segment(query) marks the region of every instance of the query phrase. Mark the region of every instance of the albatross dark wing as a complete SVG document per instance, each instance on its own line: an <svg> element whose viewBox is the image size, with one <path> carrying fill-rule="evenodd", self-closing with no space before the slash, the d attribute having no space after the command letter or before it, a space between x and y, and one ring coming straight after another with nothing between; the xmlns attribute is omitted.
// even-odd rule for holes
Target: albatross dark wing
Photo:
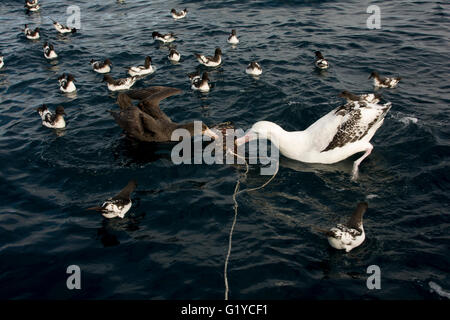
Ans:
<svg viewBox="0 0 450 320"><path fill-rule="evenodd" d="M347 227L359 230L362 224L362 219L364 214L368 207L368 204L365 202L360 202L362 203L358 203L357 207L353 213L351 217L347 223Z"/></svg>
<svg viewBox="0 0 450 320"><path fill-rule="evenodd" d="M122 191L112 198L112 200L125 200L129 201L131 193L136 189L137 185L136 181L132 179Z"/></svg>

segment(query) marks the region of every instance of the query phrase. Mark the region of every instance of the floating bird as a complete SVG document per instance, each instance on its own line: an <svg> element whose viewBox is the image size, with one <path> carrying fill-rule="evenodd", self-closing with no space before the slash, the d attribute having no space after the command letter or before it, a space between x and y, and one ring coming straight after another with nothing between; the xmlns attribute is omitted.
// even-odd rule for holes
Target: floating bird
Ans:
<svg viewBox="0 0 450 320"><path fill-rule="evenodd" d="M375 71L373 71L369 77L369 79L373 78L375 88L395 88L399 82L402 78L401 77L383 78Z"/></svg>
<svg viewBox="0 0 450 320"><path fill-rule="evenodd" d="M131 76L142 76L150 74L154 72L155 71L151 63L152 62L151 57L147 56L145 59L145 61L144 66L134 66L129 68L128 70L128 74Z"/></svg>
<svg viewBox="0 0 450 320"><path fill-rule="evenodd" d="M239 40L236 34L236 30L234 29L233 29L227 40L228 43L235 45L239 43Z"/></svg>
<svg viewBox="0 0 450 320"><path fill-rule="evenodd" d="M65 93L71 93L76 91L76 87L74 83L75 81L74 76L70 74L66 75L64 74L57 78L60 85L60 90Z"/></svg>
<svg viewBox="0 0 450 320"><path fill-rule="evenodd" d="M132 90L119 94L117 101L121 111L111 111L112 115L118 124L125 132L128 137L137 140L147 142L167 142L171 141L171 137L174 130L179 129L184 129L189 131L192 136L197 132L193 131L195 127L193 122L184 124L174 123L159 107L160 101L173 95L183 92L175 88L156 86L144 89ZM219 137L202 122L200 134L205 134L214 139ZM132 102L132 99L140 101L136 107Z"/></svg>
<svg viewBox="0 0 450 320"><path fill-rule="evenodd" d="M53 114L49 111L47 106L44 103L41 107L37 108L37 110L42 120L42 125L49 128L57 129L61 129L66 127L66 124L64 118L65 112L63 107L62 106L58 106L55 111L55 114Z"/></svg>
<svg viewBox="0 0 450 320"><path fill-rule="evenodd" d="M115 196L105 201L100 207L94 207L86 209L88 210L94 210L102 213L104 217L109 219L117 217L124 218L125 214L129 211L132 205L132 202L130 198L132 192L133 193L137 186L136 180L131 180L123 190Z"/></svg>
<svg viewBox="0 0 450 320"><path fill-rule="evenodd" d="M379 102L381 98L381 94L377 94L371 93L369 94L355 95L347 91L342 91L339 95L339 97L345 98L349 103L352 102L358 102L375 103L375 104Z"/></svg>
<svg viewBox="0 0 450 320"><path fill-rule="evenodd" d="M137 81L138 77L135 76L124 78L114 80L110 75L106 74L105 76L104 74L103 82L107 82L107 86L110 91L127 90L131 88L135 83Z"/></svg>
<svg viewBox="0 0 450 320"><path fill-rule="evenodd" d="M195 53L195 55L197 58L198 62L208 67L215 67L220 65L222 61L221 57L222 55L221 49L220 48L216 48L214 57L206 56Z"/></svg>
<svg viewBox="0 0 450 320"><path fill-rule="evenodd" d="M252 62L247 66L246 71L246 73L255 76L257 76L262 74L262 69L260 65L256 62Z"/></svg>
<svg viewBox="0 0 450 320"><path fill-rule="evenodd" d="M40 8L40 4L39 6L38 0L27 0L25 1L25 5L24 7L28 10L32 12L35 12L39 10Z"/></svg>
<svg viewBox="0 0 450 320"><path fill-rule="evenodd" d="M347 253L348 252L362 244L365 239L365 234L363 226L363 216L369 205L365 202L360 202L357 206L350 219L346 224L337 224L337 226L330 229L326 234L327 235L329 244L334 248L340 250L344 249Z"/></svg>
<svg viewBox="0 0 450 320"><path fill-rule="evenodd" d="M25 28L23 29L24 33L27 38L28 39L32 40L36 40L40 38L40 29L41 28L37 27L33 30L29 29L27 24L25 24Z"/></svg>
<svg viewBox="0 0 450 320"><path fill-rule="evenodd" d="M152 36L155 41L156 40L160 41L164 43L170 43L174 41L175 39L175 35L172 33L165 34L163 35L156 31L152 33Z"/></svg>
<svg viewBox="0 0 450 320"><path fill-rule="evenodd" d="M205 93L210 91L210 87L208 73L206 72L204 72L201 78L196 78L193 82L191 79L191 87L193 90L197 90Z"/></svg>
<svg viewBox="0 0 450 320"><path fill-rule="evenodd" d="M183 11L178 12L173 8L172 10L171 8L171 13L172 17L176 20L183 18L186 16L188 11L186 7Z"/></svg>
<svg viewBox="0 0 450 320"><path fill-rule="evenodd" d="M71 28L67 26L61 24L56 21L53 21L54 28L60 33L63 34L70 33L74 33L78 30L75 28Z"/></svg>
<svg viewBox="0 0 450 320"><path fill-rule="evenodd" d="M45 42L43 47L44 53L44 57L49 60L57 58L58 56L55 51L53 45L48 43L49 42Z"/></svg>
<svg viewBox="0 0 450 320"><path fill-rule="evenodd" d="M306 130L291 132L286 131L277 124L267 121L262 121L255 123L247 134L234 142L239 145L257 138L267 139L277 146L281 154L291 159L303 162L330 164L341 161L359 152L366 152L354 162L352 179L356 180L358 176L358 169L360 164L371 152L373 147L370 141L374 134L383 123L385 117L391 106L391 102L383 105L368 103L350 102L333 110L309 126Z"/></svg>
<svg viewBox="0 0 450 320"><path fill-rule="evenodd" d="M191 85L198 80L201 80L200 73L197 71L189 74L187 74L190 80L191 84Z"/></svg>
<svg viewBox="0 0 450 320"><path fill-rule="evenodd" d="M3 68L4 64L4 57L2 56L0 56L0 69Z"/></svg>
<svg viewBox="0 0 450 320"><path fill-rule="evenodd" d="M112 62L107 58L103 62L101 61L93 61L95 60L91 59L90 63L94 71L102 74L107 73L111 71Z"/></svg>
<svg viewBox="0 0 450 320"><path fill-rule="evenodd" d="M168 58L171 62L179 62L179 61L181 57L180 53L174 49L171 49L169 53Z"/></svg>
<svg viewBox="0 0 450 320"><path fill-rule="evenodd" d="M327 60L325 59L320 51L316 51L315 54L316 58L315 63L316 67L317 67L320 69L327 69L329 66L329 64Z"/></svg>

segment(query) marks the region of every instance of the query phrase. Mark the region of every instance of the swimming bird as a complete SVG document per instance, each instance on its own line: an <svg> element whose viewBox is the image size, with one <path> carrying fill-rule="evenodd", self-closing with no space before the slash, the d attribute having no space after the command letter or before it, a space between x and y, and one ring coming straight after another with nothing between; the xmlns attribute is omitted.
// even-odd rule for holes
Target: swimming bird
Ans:
<svg viewBox="0 0 450 320"><path fill-rule="evenodd" d="M180 60L181 56L179 52L174 49L171 49L169 53L168 58L171 62L178 62Z"/></svg>
<svg viewBox="0 0 450 320"><path fill-rule="evenodd" d="M137 186L137 182L135 180L131 180L124 189L120 191L117 195L105 201L100 207L94 207L86 209L88 210L94 210L102 213L104 217L109 219L117 217L124 218L126 213L131 209L132 203L130 196L132 192L133 193Z"/></svg>
<svg viewBox="0 0 450 320"><path fill-rule="evenodd" d="M76 91L76 87L74 83L75 81L75 79L73 75L70 74L66 75L64 74L58 77L58 81L60 85L60 90L65 93L71 93Z"/></svg>
<svg viewBox="0 0 450 320"><path fill-rule="evenodd" d="M326 234L327 235L329 244L334 248L340 250L344 249L347 253L356 247L357 247L363 243L365 239L365 234L363 226L363 216L367 209L369 205L365 202L360 202L357 206L350 219L346 224L337 224L337 226L330 229Z"/></svg>
<svg viewBox="0 0 450 320"><path fill-rule="evenodd" d="M262 74L262 69L260 65L256 62L252 62L247 66L246 71L246 73L255 76L257 76Z"/></svg>
<svg viewBox="0 0 450 320"><path fill-rule="evenodd" d="M236 34L236 30L234 29L233 29L227 40L228 43L235 45L239 43L239 40Z"/></svg>
<svg viewBox="0 0 450 320"><path fill-rule="evenodd" d="M38 0L27 0L25 1L25 5L24 7L28 10L32 12L38 11L40 8L40 3L39 5Z"/></svg>
<svg viewBox="0 0 450 320"><path fill-rule="evenodd" d="M152 34L153 39L156 40L160 41L164 43L170 43L174 41L175 39L175 35L172 33L164 34L164 35L159 33L159 32L154 31Z"/></svg>
<svg viewBox="0 0 450 320"><path fill-rule="evenodd" d="M41 28L37 27L33 30L30 29L26 23L25 26L23 30L26 37L31 40L36 40L40 38L40 29Z"/></svg>
<svg viewBox="0 0 450 320"><path fill-rule="evenodd" d="M375 88L395 88L399 82L402 78L401 77L381 78L377 71L373 71L369 77L369 79L373 78Z"/></svg>
<svg viewBox="0 0 450 320"><path fill-rule="evenodd" d="M135 76L124 78L114 80L110 75L106 74L105 76L104 74L103 82L107 82L107 86L110 91L124 90L128 90L129 89L134 85L138 78L139 77Z"/></svg>
<svg viewBox="0 0 450 320"><path fill-rule="evenodd" d="M187 74L190 80L191 84L192 85L195 81L200 80L201 80L200 73L197 71L194 72L189 74Z"/></svg>
<svg viewBox="0 0 450 320"><path fill-rule="evenodd" d="M112 115L118 124L125 132L128 137L137 140L147 142L167 142L171 141L171 137L174 130L179 129L186 129L193 137L195 133L195 126L193 122L181 124L173 122L159 107L161 100L171 96L183 92L175 88L156 86L143 89L132 90L119 94L117 101L121 111L110 111ZM217 138L218 136L202 122L200 134L205 134L212 138ZM132 102L132 100L140 100L136 107Z"/></svg>
<svg viewBox="0 0 450 320"><path fill-rule="evenodd" d="M55 51L53 45L48 43L49 42L45 42L43 47L44 53L44 57L49 60L57 58L58 56Z"/></svg>
<svg viewBox="0 0 450 320"><path fill-rule="evenodd" d="M129 68L128 70L128 74L131 76L142 76L150 74L154 72L155 71L152 65L151 64L152 61L150 56L145 57L145 61L144 66L134 66Z"/></svg>
<svg viewBox="0 0 450 320"><path fill-rule="evenodd" d="M65 128L66 124L64 119L65 111L63 107L59 105L56 109L54 114L48 110L48 109L47 105L43 104L41 107L37 108L37 110L40 116L42 121L42 125L49 128L60 129Z"/></svg>
<svg viewBox="0 0 450 320"><path fill-rule="evenodd" d="M208 73L206 72L204 72L201 78L202 79L198 78L196 80L192 81L191 82L191 86L192 90L197 90L205 93L210 91L210 87Z"/></svg>
<svg viewBox="0 0 450 320"><path fill-rule="evenodd" d="M257 138L268 139L276 146L283 155L291 159L308 163L332 164L343 160L359 152L365 153L353 163L352 179L356 180L358 176L358 169L361 162L371 153L373 146L370 141L373 136L383 123L385 117L391 106L391 102L383 105L369 103L351 102L336 108L316 121L305 130L292 132L286 131L277 124L267 121L260 121L254 124L249 132L241 138L235 140L236 145L240 145Z"/></svg>
<svg viewBox="0 0 450 320"><path fill-rule="evenodd" d="M379 102L381 98L381 94L377 94L371 93L369 94L355 95L347 91L342 91L339 95L339 97L345 98L348 102L360 102L375 103L375 104Z"/></svg>
<svg viewBox="0 0 450 320"><path fill-rule="evenodd" d="M317 67L320 69L327 69L329 66L329 64L327 60L325 59L320 51L316 51L315 54L316 58L315 63L316 67Z"/></svg>
<svg viewBox="0 0 450 320"><path fill-rule="evenodd" d="M215 67L220 65L222 61L222 53L220 48L216 48L214 57L201 55L197 53L195 53L195 55L197 58L198 62L208 67Z"/></svg>
<svg viewBox="0 0 450 320"><path fill-rule="evenodd" d="M177 20L185 17L188 11L186 7L183 11L177 12L174 8L172 9L171 10L171 14L174 19Z"/></svg>
<svg viewBox="0 0 450 320"><path fill-rule="evenodd" d="M4 64L4 57L2 56L0 56L0 69L3 68Z"/></svg>
<svg viewBox="0 0 450 320"><path fill-rule="evenodd" d="M78 30L75 28L71 28L67 26L61 24L56 21L53 21L54 28L60 33L63 34L70 33L74 33Z"/></svg>
<svg viewBox="0 0 450 320"><path fill-rule="evenodd" d="M96 61L93 59L90 60L90 63L94 71L102 74L107 73L111 71L112 62L107 58L103 62L101 61Z"/></svg>

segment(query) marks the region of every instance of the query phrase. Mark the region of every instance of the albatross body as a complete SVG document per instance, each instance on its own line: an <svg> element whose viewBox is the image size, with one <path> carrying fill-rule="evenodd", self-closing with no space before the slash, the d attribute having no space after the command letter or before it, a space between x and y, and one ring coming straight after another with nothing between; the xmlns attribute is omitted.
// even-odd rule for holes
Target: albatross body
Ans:
<svg viewBox="0 0 450 320"><path fill-rule="evenodd" d="M236 140L237 146L257 138L267 139L276 145L281 153L287 157L301 162L329 164L336 163L360 152L366 153L354 162L353 173L353 179L357 178L359 165L371 152L373 147L370 141L374 134L382 124L385 116L391 107L391 102L383 105L358 102L354 101L339 107L333 110L302 131L288 132L276 124L268 121L262 121L255 123L246 135Z"/></svg>

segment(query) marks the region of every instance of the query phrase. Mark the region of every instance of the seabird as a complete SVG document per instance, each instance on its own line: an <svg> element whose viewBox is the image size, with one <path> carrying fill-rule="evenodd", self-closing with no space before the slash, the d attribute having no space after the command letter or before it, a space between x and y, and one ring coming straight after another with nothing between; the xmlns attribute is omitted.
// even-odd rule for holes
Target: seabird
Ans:
<svg viewBox="0 0 450 320"><path fill-rule="evenodd" d="M102 74L107 73L111 71L112 62L107 58L103 62L101 61L93 61L95 60L91 59L90 63L94 71Z"/></svg>
<svg viewBox="0 0 450 320"><path fill-rule="evenodd" d="M58 32L62 34L69 33L74 33L78 30L75 28L71 28L67 26L61 24L56 21L53 21L53 24L55 28Z"/></svg>
<svg viewBox="0 0 450 320"><path fill-rule="evenodd" d="M23 29L24 33L27 38L28 39L32 40L36 40L40 38L40 29L41 28L37 27L33 30L29 29L28 25L26 24L25 23L25 28Z"/></svg>
<svg viewBox="0 0 450 320"><path fill-rule="evenodd" d="M194 72L189 74L187 74L190 80L191 84L192 85L195 81L200 80L201 80L200 73L197 71Z"/></svg>
<svg viewBox="0 0 450 320"><path fill-rule="evenodd" d="M267 121L260 121L254 124L249 132L244 136L235 140L237 146L257 138L267 139L276 145L282 154L291 159L308 163L315 163L332 164L343 160L357 153L364 152L364 154L354 162L352 179L356 180L358 176L358 169L360 164L371 152L373 148L370 140L382 124L387 113L391 107L391 102L383 105L369 103L351 102L334 109L319 119L303 131L288 132L275 123Z"/></svg>
<svg viewBox="0 0 450 320"><path fill-rule="evenodd" d="M233 29L227 40L228 43L235 45L239 43L239 40L236 34L236 30L234 29Z"/></svg>
<svg viewBox="0 0 450 320"><path fill-rule="evenodd" d="M49 60L57 58L58 56L55 51L53 45L48 43L49 42L45 42L43 47L44 53L44 57Z"/></svg>
<svg viewBox="0 0 450 320"><path fill-rule="evenodd" d="M40 8L40 4L39 6L38 0L27 0L25 1L25 5L24 7L31 12L34 12L39 10Z"/></svg>
<svg viewBox="0 0 450 320"><path fill-rule="evenodd" d="M168 58L171 62L178 62L180 60L181 56L179 52L174 49L171 49L169 53Z"/></svg>
<svg viewBox="0 0 450 320"><path fill-rule="evenodd" d="M155 41L156 40L160 41L164 43L169 43L174 41L175 39L175 35L172 33L165 34L163 35L156 31L152 33L152 36Z"/></svg>
<svg viewBox="0 0 450 320"><path fill-rule="evenodd" d="M197 58L198 62L208 67L215 67L220 65L222 61L221 57L222 55L221 49L220 48L216 48L214 57L201 55L197 53L195 53L195 55Z"/></svg>
<svg viewBox="0 0 450 320"><path fill-rule="evenodd" d="M134 66L129 68L128 70L128 74L131 76L142 76L150 74L154 72L155 71L152 65L151 64L152 60L150 56L145 57L145 61L144 66Z"/></svg>
<svg viewBox="0 0 450 320"><path fill-rule="evenodd" d="M175 88L156 86L144 89L132 90L119 94L117 101L121 111L111 111L112 115L118 124L125 132L128 137L139 141L150 142L167 142L171 141L172 132L177 129L185 129L189 131L193 137L194 133L194 122L182 124L173 122L159 107L160 101L173 95L183 92ZM202 133L209 136L214 139L219 137L202 122ZM140 100L136 107L132 102L132 100Z"/></svg>
<svg viewBox="0 0 450 320"><path fill-rule="evenodd" d="M348 252L362 244L365 239L365 234L363 226L363 216L367 209L369 205L365 202L360 202L357 206L350 219L346 224L337 224L337 226L330 229L326 234L327 235L329 244L334 248L340 250L344 249L347 253Z"/></svg>
<svg viewBox="0 0 450 320"><path fill-rule="evenodd" d="M379 102L381 98L381 94L377 94L371 93L369 94L355 95L347 91L342 91L339 95L339 97L345 98L348 102L358 102L375 103L375 104Z"/></svg>
<svg viewBox="0 0 450 320"><path fill-rule="evenodd" d="M401 77L381 78L377 71L373 71L369 77L369 79L373 78L375 88L395 88L399 82L402 78Z"/></svg>
<svg viewBox="0 0 450 320"><path fill-rule="evenodd" d="M186 7L183 11L177 12L174 8L172 9L171 10L171 14L174 19L177 20L185 17L188 11Z"/></svg>
<svg viewBox="0 0 450 320"><path fill-rule="evenodd" d="M206 73L205 71L200 79L200 77L196 78L193 82L191 79L191 87L193 90L197 90L205 93L210 91L209 79L207 71Z"/></svg>
<svg viewBox="0 0 450 320"><path fill-rule="evenodd" d="M4 57L2 56L0 56L0 69L3 68L4 64Z"/></svg>
<svg viewBox="0 0 450 320"><path fill-rule="evenodd" d="M136 180L131 180L123 190L115 196L105 201L100 207L94 207L86 209L88 210L94 210L102 213L104 217L109 219L117 217L124 218L125 214L128 212L132 205L132 202L130 198L131 193L133 193L137 186Z"/></svg>
<svg viewBox="0 0 450 320"><path fill-rule="evenodd" d="M64 74L57 78L60 85L60 90L65 93L71 93L76 91L76 87L74 83L75 81L75 79L73 75L70 74L66 75Z"/></svg>
<svg viewBox="0 0 450 320"><path fill-rule="evenodd" d="M59 105L56 109L54 114L53 115L48 109L47 105L43 104L41 107L37 108L37 110L42 120L42 125L49 128L60 129L65 128L66 124L64 118L65 112L63 107Z"/></svg>
<svg viewBox="0 0 450 320"><path fill-rule="evenodd" d="M316 67L317 67L320 69L327 69L329 66L329 64L327 60L325 59L320 51L316 51L315 54L316 58L315 63Z"/></svg>
<svg viewBox="0 0 450 320"><path fill-rule="evenodd" d="M260 65L256 62L252 62L247 66L246 71L246 73L255 76L257 76L262 74L262 69Z"/></svg>
<svg viewBox="0 0 450 320"><path fill-rule="evenodd" d="M124 78L114 80L110 75L106 74L105 76L104 74L103 82L107 82L107 86L110 91L124 90L128 90L129 89L134 85L138 78L139 77L135 76Z"/></svg>

